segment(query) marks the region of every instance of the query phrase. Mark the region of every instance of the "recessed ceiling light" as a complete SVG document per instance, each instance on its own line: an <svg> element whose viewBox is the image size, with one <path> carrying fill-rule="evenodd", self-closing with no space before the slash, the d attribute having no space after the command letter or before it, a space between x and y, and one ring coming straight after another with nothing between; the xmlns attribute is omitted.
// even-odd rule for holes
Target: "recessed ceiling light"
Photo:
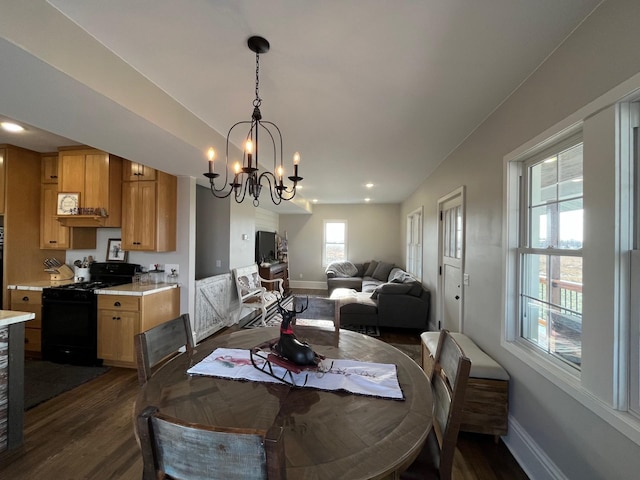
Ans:
<svg viewBox="0 0 640 480"><path fill-rule="evenodd" d="M4 121L6 122L0 122L0 126L5 130L9 132L15 133L23 131L24 129L23 127L15 123Z"/></svg>
<svg viewBox="0 0 640 480"><path fill-rule="evenodd" d="M371 199L369 198L365 198L364 201L366 202L370 202Z"/></svg>
<svg viewBox="0 0 640 480"><path fill-rule="evenodd" d="M313 199L312 201L313 203L317 203L318 201L318 199Z"/></svg>
<svg viewBox="0 0 640 480"><path fill-rule="evenodd" d="M366 186L364 187L369 188L371 188L375 185L372 183L368 183L364 185Z"/></svg>

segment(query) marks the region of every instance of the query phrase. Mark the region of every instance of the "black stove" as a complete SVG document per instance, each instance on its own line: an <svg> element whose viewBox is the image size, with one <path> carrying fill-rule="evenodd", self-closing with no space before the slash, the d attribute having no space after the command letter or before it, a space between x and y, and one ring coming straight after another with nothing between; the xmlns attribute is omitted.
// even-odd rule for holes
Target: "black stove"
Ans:
<svg viewBox="0 0 640 480"><path fill-rule="evenodd" d="M91 281L67 284L43 289L42 298L42 350L43 360L80 365L100 365L103 361L97 358L97 296L94 291L104 288L131 283L134 275L140 269L139 265L126 263L92 263L90 267Z"/></svg>

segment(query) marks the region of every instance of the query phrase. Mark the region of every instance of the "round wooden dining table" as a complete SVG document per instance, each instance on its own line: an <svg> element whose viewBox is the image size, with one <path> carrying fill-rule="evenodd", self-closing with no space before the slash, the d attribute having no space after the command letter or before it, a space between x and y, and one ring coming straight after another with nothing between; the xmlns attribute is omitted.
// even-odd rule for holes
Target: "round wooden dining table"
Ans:
<svg viewBox="0 0 640 480"><path fill-rule="evenodd" d="M162 412L188 422L228 427L267 429L274 424L284 427L284 445L286 456L287 478L298 480L375 479L394 478L412 462L422 447L431 428L433 404L430 384L422 369L409 357L391 345L365 335L346 330L308 326L294 326L297 337L310 343L316 352L328 358L357 360L367 362L396 364L399 383L405 398L401 401L339 392L330 392L309 388L292 387L286 384L231 380L208 376L190 375L186 371L219 347L248 349L279 336L278 326L242 330L210 338L196 346L191 354L185 353L178 355L161 367L141 390L135 405L136 415L148 405L156 406Z"/></svg>

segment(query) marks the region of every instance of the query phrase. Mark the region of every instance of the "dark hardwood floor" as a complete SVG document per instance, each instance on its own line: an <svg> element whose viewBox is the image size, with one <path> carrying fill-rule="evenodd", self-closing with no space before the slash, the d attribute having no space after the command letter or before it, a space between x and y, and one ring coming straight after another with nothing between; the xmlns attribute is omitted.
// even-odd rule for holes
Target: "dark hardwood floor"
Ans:
<svg viewBox="0 0 640 480"><path fill-rule="evenodd" d="M25 441L23 446L11 452L0 455L0 479L22 480L53 479L140 480L142 472L142 463L133 431L132 416L133 403L139 390L135 370L111 368L107 373L70 391L56 397L26 412L25 419ZM527 477L502 442L495 443L491 436L462 433L459 438L454 467L454 480L501 480L526 479ZM419 343L417 332L411 333L383 331L380 339L396 343Z"/></svg>

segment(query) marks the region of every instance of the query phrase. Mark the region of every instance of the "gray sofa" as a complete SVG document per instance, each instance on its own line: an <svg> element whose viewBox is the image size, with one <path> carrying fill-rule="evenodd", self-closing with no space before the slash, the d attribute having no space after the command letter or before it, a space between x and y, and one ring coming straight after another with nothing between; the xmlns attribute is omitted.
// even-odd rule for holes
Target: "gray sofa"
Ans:
<svg viewBox="0 0 640 480"><path fill-rule="evenodd" d="M328 266L326 270L329 293L330 297L339 302L340 320L341 325L361 325L398 328L427 329L430 300L430 292L418 281L406 272L390 263L384 262L373 261L364 263L339 262Z"/></svg>

